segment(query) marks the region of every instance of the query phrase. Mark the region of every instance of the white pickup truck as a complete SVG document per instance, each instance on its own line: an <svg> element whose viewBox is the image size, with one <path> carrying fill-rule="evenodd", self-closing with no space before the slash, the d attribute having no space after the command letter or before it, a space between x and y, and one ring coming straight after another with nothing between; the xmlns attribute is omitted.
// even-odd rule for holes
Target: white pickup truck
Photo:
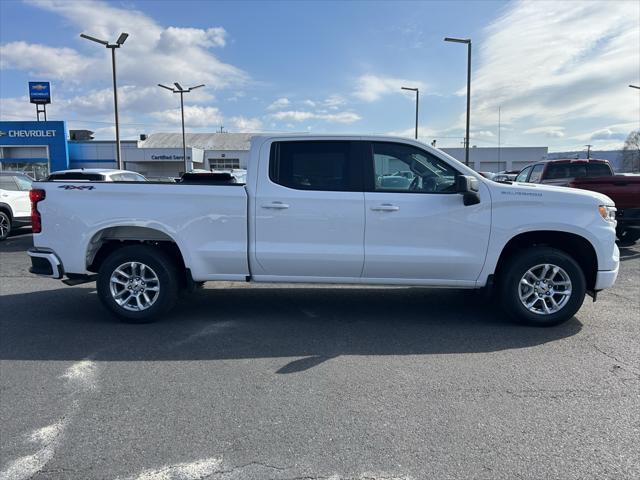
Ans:
<svg viewBox="0 0 640 480"><path fill-rule="evenodd" d="M516 320L543 327L568 320L579 310L585 296L614 285L618 273L619 252L615 242L615 206L607 196L582 190L533 184L503 184L490 181L441 151L410 139L372 136L333 136L259 135L252 138L246 184L161 183L109 182L37 182L31 192L34 248L29 251L33 272L74 284L97 279L97 293L105 306L127 322L148 322L172 308L179 290L204 281L240 281L422 286L476 289L495 286L501 306Z"/></svg>

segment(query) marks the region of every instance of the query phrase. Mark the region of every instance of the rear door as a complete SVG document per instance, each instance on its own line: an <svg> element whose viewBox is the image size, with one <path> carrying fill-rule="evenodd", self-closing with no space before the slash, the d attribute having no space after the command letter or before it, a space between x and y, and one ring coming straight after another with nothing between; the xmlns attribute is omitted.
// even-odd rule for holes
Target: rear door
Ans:
<svg viewBox="0 0 640 480"><path fill-rule="evenodd" d="M465 206L461 195L455 193L455 179L459 172L449 164L422 149L407 144L386 142L371 142L365 170L369 172L365 186L365 210L366 220L364 281L384 283L415 283L449 285L473 285L482 270L488 245L491 216L491 202L486 184L480 182L480 204ZM402 181L397 177L405 177L406 181Z"/></svg>
<svg viewBox="0 0 640 480"><path fill-rule="evenodd" d="M255 261L254 278L275 277L297 281L307 279L357 279L361 276L364 259L364 194L362 190L362 144L354 141L330 140L297 140L267 143L263 148L269 149L269 155L261 155L255 199Z"/></svg>

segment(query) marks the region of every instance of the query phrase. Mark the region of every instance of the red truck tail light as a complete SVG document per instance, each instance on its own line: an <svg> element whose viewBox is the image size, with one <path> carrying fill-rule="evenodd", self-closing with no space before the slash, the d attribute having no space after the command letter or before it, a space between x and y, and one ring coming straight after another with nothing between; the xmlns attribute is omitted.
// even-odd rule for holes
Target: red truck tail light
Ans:
<svg viewBox="0 0 640 480"><path fill-rule="evenodd" d="M42 229L41 220L41 216L37 208L37 204L41 201L45 199L46 195L45 190L39 189L33 189L29 192L29 196L31 203L31 215L32 229L33 233L40 233Z"/></svg>

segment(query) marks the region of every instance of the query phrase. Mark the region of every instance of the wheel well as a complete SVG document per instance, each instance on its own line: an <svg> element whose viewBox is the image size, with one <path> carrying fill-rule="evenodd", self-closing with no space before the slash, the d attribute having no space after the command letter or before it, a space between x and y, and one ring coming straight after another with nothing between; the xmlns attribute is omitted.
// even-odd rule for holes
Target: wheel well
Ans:
<svg viewBox="0 0 640 480"><path fill-rule="evenodd" d="M0 204L0 211L1 211L8 215L9 219L12 220L13 220L13 216L11 208L8 205L4 204Z"/></svg>
<svg viewBox="0 0 640 480"><path fill-rule="evenodd" d="M511 239L504 247L498 261L496 268L496 276L499 280L501 269L505 266L508 259L519 251L536 246L545 246L555 248L562 251L573 258L577 262L584 274L588 290L592 290L595 285L597 272L598 268L597 257L595 250L589 241L583 237L572 233L553 231L534 231L520 234Z"/></svg>
<svg viewBox="0 0 640 480"><path fill-rule="evenodd" d="M98 272L105 259L112 253L120 248L131 245L148 245L161 250L174 260L181 272L185 272L185 282L186 280L186 267L184 259L178 246L172 238L161 231L145 227L127 227L111 227L96 233L90 242L86 258L87 266L87 270L93 272Z"/></svg>

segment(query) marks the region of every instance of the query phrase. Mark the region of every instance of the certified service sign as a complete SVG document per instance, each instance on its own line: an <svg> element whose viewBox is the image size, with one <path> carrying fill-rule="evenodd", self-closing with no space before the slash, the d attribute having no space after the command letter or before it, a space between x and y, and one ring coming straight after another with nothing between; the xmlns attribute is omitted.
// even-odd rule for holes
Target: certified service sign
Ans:
<svg viewBox="0 0 640 480"><path fill-rule="evenodd" d="M29 82L29 91L30 103L37 104L47 104L51 103L50 86L50 82Z"/></svg>

